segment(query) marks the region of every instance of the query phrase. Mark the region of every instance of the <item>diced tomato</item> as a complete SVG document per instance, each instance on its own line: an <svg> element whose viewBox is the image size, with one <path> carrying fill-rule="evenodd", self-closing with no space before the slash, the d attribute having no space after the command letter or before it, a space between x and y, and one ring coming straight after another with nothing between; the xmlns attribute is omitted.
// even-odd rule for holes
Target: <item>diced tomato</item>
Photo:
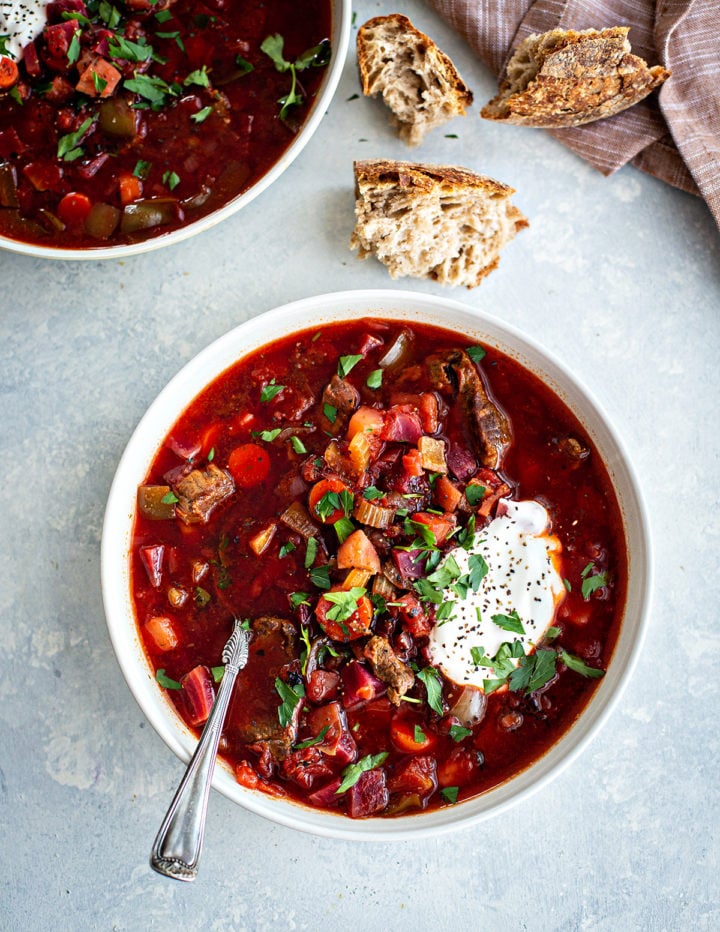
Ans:
<svg viewBox="0 0 720 932"><path fill-rule="evenodd" d="M65 195L60 201L57 208L59 218L69 225L83 223L89 214L92 207L92 202L88 196L82 193L76 192L72 192Z"/></svg>
<svg viewBox="0 0 720 932"><path fill-rule="evenodd" d="M432 628L432 624L418 598L411 593L405 593L400 597L395 599L400 614L403 620L406 630L415 638L425 637L429 635Z"/></svg>
<svg viewBox="0 0 720 932"><path fill-rule="evenodd" d="M388 780L388 788L392 793L417 794L421 799L430 797L438 787L437 764L435 758L429 755L419 755L408 759L398 766Z"/></svg>
<svg viewBox="0 0 720 932"><path fill-rule="evenodd" d="M353 414L348 424L347 433L347 437L350 441L357 434L361 432L381 432L384 422L384 413L374 408L366 406L360 406Z"/></svg>
<svg viewBox="0 0 720 932"><path fill-rule="evenodd" d="M418 449L414 449L402 456L403 468L407 476L412 477L417 477L422 476L424 471L422 461L422 456Z"/></svg>
<svg viewBox="0 0 720 932"><path fill-rule="evenodd" d="M425 752L432 749L436 743L436 738L422 722L419 716L402 711L394 715L390 727L390 737L393 744L397 749L405 753L416 754Z"/></svg>
<svg viewBox="0 0 720 932"><path fill-rule="evenodd" d="M340 480L335 478L331 478L321 480L312 487L309 494L308 503L308 508L311 515L314 519L318 519L327 524L333 524L345 515L342 508L336 508L327 515L321 515L316 511L317 506L327 493L334 493L338 494L344 491L349 491L348 486Z"/></svg>
<svg viewBox="0 0 720 932"><path fill-rule="evenodd" d="M337 566L341 569L357 569L366 570L373 574L379 573L381 568L380 560L376 549L363 530L356 530L348 536L338 549L337 556Z"/></svg>
<svg viewBox="0 0 720 932"><path fill-rule="evenodd" d="M146 545L140 547L139 551L141 560L147 572L151 585L155 588L159 588L162 581L162 572L165 549L165 545Z"/></svg>
<svg viewBox="0 0 720 932"><path fill-rule="evenodd" d="M389 798L384 769L377 768L363 773L353 787L348 790L348 815L352 818L364 818L380 812L386 808Z"/></svg>
<svg viewBox="0 0 720 932"><path fill-rule="evenodd" d="M169 616L154 616L147 621L144 626L144 630L149 636L155 644L158 650L165 652L174 649L178 643L178 638L173 621Z"/></svg>
<svg viewBox="0 0 720 932"><path fill-rule="evenodd" d="M366 332L362 337L357 352L360 355L365 356L374 349L376 349L384 345L383 339L375 335Z"/></svg>
<svg viewBox="0 0 720 932"><path fill-rule="evenodd" d="M259 783L259 779L258 775L252 766L248 761L240 761L235 768L235 777L238 784L250 789L256 789Z"/></svg>
<svg viewBox="0 0 720 932"><path fill-rule="evenodd" d="M435 537L436 544L440 545L444 543L450 533L454 530L456 523L454 516L450 515L435 515L424 512L418 512L412 516L412 520L425 525L431 530Z"/></svg>
<svg viewBox="0 0 720 932"><path fill-rule="evenodd" d="M334 640L345 642L355 640L370 633L370 625L373 615L373 608L370 599L366 596L361 596L357 601L357 607L350 617L341 621L328 618L327 613L336 607L333 602L329 600L323 595L318 602L315 612L318 622L326 633ZM331 589L331 591L340 591L340 587Z"/></svg>
<svg viewBox="0 0 720 932"><path fill-rule="evenodd" d="M134 175L128 172L123 172L119 174L118 184L120 200L123 206L141 198L143 191L142 181Z"/></svg>
<svg viewBox="0 0 720 932"><path fill-rule="evenodd" d="M26 164L22 169L23 173L28 179L37 191L55 190L60 183L62 178L62 169L54 163L47 161L37 161Z"/></svg>
<svg viewBox="0 0 720 932"><path fill-rule="evenodd" d="M438 476L435 481L434 486L434 498L439 507L444 511L450 513L456 510L462 498L462 494L458 488L445 476Z"/></svg>
<svg viewBox="0 0 720 932"><path fill-rule="evenodd" d="M290 752L280 765L280 771L285 778L291 780L303 789L310 790L316 780L324 781L333 776L333 770L320 749L316 746L309 747Z"/></svg>
<svg viewBox="0 0 720 932"><path fill-rule="evenodd" d="M472 779L478 767L477 753L463 747L459 747L452 750L448 758L439 765L437 774L440 787L467 785Z"/></svg>
<svg viewBox="0 0 720 932"><path fill-rule="evenodd" d="M333 699L337 694L340 681L340 674L334 671L328 671L320 669L315 669L308 675L306 693L307 697L311 702L320 703Z"/></svg>
<svg viewBox="0 0 720 932"><path fill-rule="evenodd" d="M180 680L183 690L183 694L188 711L190 723L195 726L203 724L208 719L215 697L215 693L211 673L205 665L198 665Z"/></svg>
<svg viewBox="0 0 720 932"><path fill-rule="evenodd" d="M265 449L257 444L248 443L236 447L230 454L228 460L228 468L237 485L242 488L248 488L263 482L268 476L271 464L269 455Z"/></svg>
<svg viewBox="0 0 720 932"><path fill-rule="evenodd" d="M73 38L78 28L77 22L70 20L51 25L46 27L43 34L46 43L49 56L53 59L58 60L67 59L67 55Z"/></svg>

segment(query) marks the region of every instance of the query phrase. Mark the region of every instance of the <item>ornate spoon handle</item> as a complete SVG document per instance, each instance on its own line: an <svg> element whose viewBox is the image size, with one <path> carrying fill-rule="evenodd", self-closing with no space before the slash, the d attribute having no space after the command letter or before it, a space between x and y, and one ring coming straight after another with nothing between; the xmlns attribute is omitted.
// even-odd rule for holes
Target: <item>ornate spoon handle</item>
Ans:
<svg viewBox="0 0 720 932"><path fill-rule="evenodd" d="M210 788L219 742L233 687L238 673L247 663L249 639L249 632L241 627L240 619L236 619L232 633L223 651L222 658L225 664L225 669L219 689L197 746L153 844L150 860L151 867L156 871L169 877L188 882L196 878L201 854Z"/></svg>

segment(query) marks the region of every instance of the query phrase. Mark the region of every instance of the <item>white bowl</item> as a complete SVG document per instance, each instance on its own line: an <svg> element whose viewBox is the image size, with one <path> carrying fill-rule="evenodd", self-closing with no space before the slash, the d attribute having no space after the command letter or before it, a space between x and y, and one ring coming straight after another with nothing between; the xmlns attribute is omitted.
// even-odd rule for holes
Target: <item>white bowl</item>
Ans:
<svg viewBox="0 0 720 932"><path fill-rule="evenodd" d="M315 810L240 787L229 768L220 762L214 777L215 788L244 807L279 823L316 834L349 839L388 840L415 838L473 824L503 809L544 785L579 754L613 708L638 656L649 605L651 560L648 527L640 492L631 465L618 436L592 396L565 367L533 341L505 323L451 300L403 291L369 290L331 294L297 301L258 316L226 334L197 355L169 383L143 417L124 452L111 489L104 524L102 546L102 588L107 621L115 652L129 687L154 728L174 753L187 762L197 741L156 682L140 642L132 607L129 579L129 551L137 492L161 443L180 413L217 376L243 356L285 334L335 321L365 316L422 322L454 330L498 349L534 372L563 399L587 430L606 465L617 494L623 519L629 565L627 601L622 627L609 668L579 719L545 755L520 774L480 796L448 808L397 818L359 820Z"/></svg>
<svg viewBox="0 0 720 932"><path fill-rule="evenodd" d="M147 252L178 243L211 227L234 214L260 194L284 172L304 148L318 127L331 101L341 76L347 54L352 20L351 0L332 0L332 30L331 39L332 55L309 114L295 138L276 163L250 188L213 212L179 229L149 237L140 242L124 245L81 248L58 248L26 243L0 235L0 249L40 258L76 260L120 259Z"/></svg>

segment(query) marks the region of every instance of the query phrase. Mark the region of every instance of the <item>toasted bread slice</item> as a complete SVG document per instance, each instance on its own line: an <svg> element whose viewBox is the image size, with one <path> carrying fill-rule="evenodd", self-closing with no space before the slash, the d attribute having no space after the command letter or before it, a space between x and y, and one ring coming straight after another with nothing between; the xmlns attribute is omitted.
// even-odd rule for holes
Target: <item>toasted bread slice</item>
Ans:
<svg viewBox="0 0 720 932"><path fill-rule="evenodd" d="M513 188L464 168L381 160L367 160L354 163L356 190L356 225L350 243L362 259L372 254L386 266L392 278L408 276L435 280L444 284L474 287L498 265L500 250L529 222L510 201Z"/></svg>
<svg viewBox="0 0 720 932"><path fill-rule="evenodd" d="M401 138L411 146L419 144L429 130L446 122L456 116L465 114L465 108L473 102L472 94L460 77L452 62L429 37L415 28L407 17L398 13L370 19L358 30L357 41L358 63L363 93L367 96L382 94L383 101L393 113Z"/></svg>
<svg viewBox="0 0 720 932"><path fill-rule="evenodd" d="M520 44L509 61L497 95L480 111L483 118L536 127L553 128L577 126L611 116L633 105L644 98L671 74L661 66L648 67L645 61L631 53L627 27L615 27L602 30L569 31L555 30L539 35L531 35Z"/></svg>

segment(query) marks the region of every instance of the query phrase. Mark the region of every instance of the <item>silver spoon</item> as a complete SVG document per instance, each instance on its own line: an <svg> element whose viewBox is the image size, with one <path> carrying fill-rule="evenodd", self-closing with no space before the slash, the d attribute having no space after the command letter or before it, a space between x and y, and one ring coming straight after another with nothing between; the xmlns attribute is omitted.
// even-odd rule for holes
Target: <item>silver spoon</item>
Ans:
<svg viewBox="0 0 720 932"><path fill-rule="evenodd" d="M194 881L197 875L202 847L209 795L219 742L231 695L238 672L247 664L250 632L241 626L240 619L235 619L232 633L222 653L225 668L218 692L194 753L153 844L150 859L151 867L157 872L174 879L189 882Z"/></svg>

